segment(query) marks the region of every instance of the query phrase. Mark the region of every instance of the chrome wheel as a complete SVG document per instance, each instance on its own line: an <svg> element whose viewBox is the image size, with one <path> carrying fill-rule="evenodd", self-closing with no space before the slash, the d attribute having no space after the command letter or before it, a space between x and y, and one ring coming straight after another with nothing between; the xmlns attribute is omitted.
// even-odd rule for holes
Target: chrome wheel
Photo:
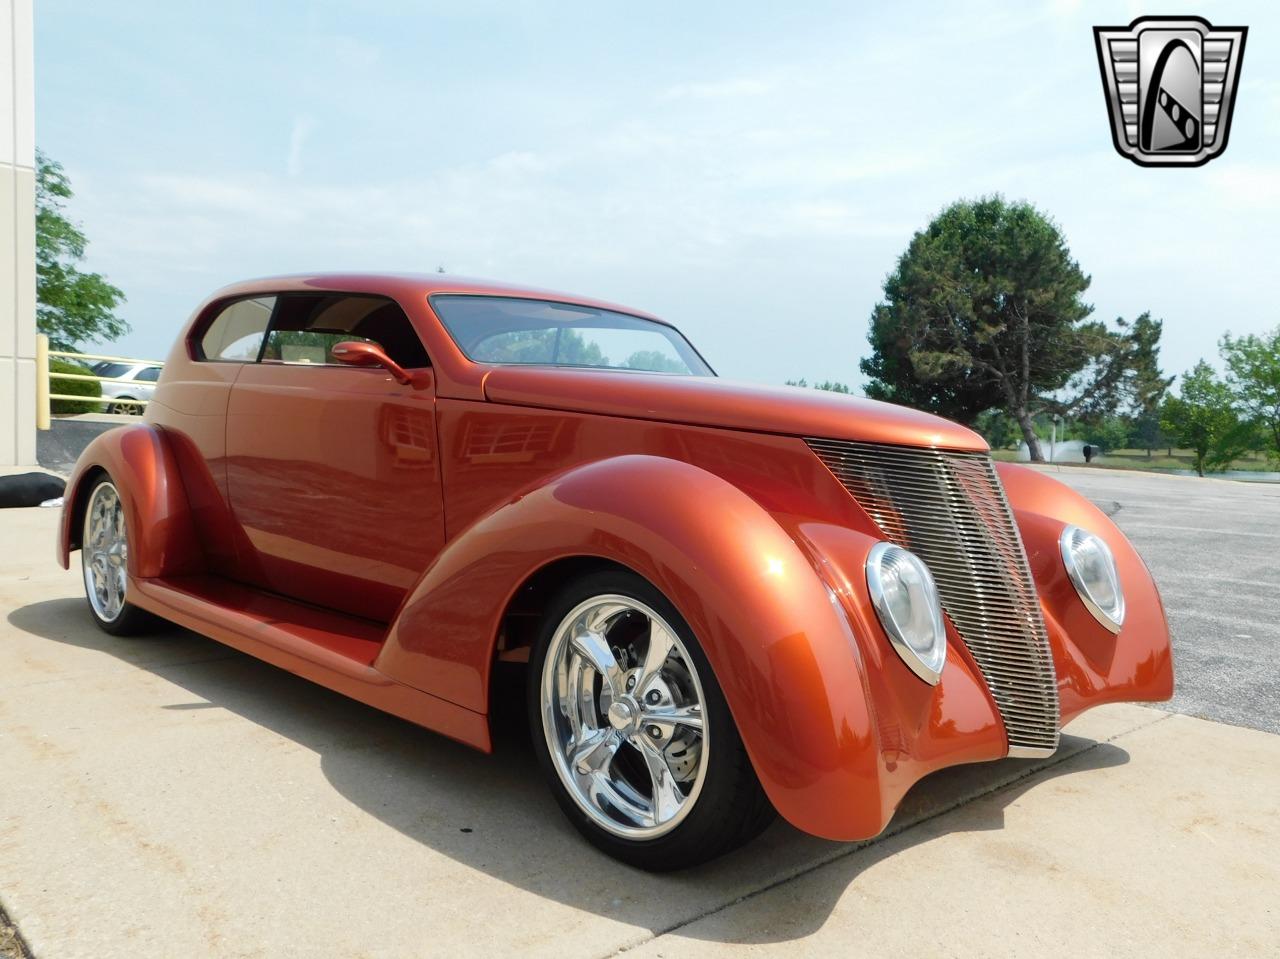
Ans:
<svg viewBox="0 0 1280 959"><path fill-rule="evenodd" d="M96 487L86 508L82 542L82 565L87 596L95 614L106 623L114 622L124 609L126 593L127 538L123 508L117 491L113 484L106 480Z"/></svg>
<svg viewBox="0 0 1280 959"><path fill-rule="evenodd" d="M703 691L693 660L674 629L650 607L629 596L611 594L592 597L573 608L558 625L550 641L540 678L541 710L546 743L559 778L578 807L598 826L626 840L651 840L671 832L688 814L696 802L706 777L709 745Z"/></svg>

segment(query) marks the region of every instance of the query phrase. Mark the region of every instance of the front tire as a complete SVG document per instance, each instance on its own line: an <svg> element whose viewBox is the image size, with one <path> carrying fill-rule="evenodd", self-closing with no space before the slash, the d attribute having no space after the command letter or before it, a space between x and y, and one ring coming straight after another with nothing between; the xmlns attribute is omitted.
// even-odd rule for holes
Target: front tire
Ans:
<svg viewBox="0 0 1280 959"><path fill-rule="evenodd" d="M631 865L653 871L681 869L710 860L750 840L771 822L774 812L758 782L711 667L690 628L669 601L642 577L622 570L593 573L573 581L552 601L530 659L528 700L535 750L559 805L577 829L600 850Z"/></svg>
<svg viewBox="0 0 1280 959"><path fill-rule="evenodd" d="M91 488L86 501L81 542L82 571L88 604L95 623L108 634L123 636L135 635L144 631L152 622L150 614L128 602L128 537L123 505L118 492L110 478L104 474Z"/></svg>

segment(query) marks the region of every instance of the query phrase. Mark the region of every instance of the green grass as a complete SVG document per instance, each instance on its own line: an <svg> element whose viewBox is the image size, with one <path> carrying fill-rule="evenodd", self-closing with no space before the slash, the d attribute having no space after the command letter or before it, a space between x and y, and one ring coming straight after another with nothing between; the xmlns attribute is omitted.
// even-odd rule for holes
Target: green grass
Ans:
<svg viewBox="0 0 1280 959"><path fill-rule="evenodd" d="M1155 450L1149 458L1145 450L1121 449L1109 452L1088 465L1105 468L1166 471L1175 469L1194 470L1194 457L1190 450L1174 449L1171 456L1168 450ZM1244 471L1273 471L1277 468L1274 462L1268 460L1264 454L1254 452L1234 461L1228 469ZM1017 461L1017 451L1013 449L999 449L992 452L993 459L1005 461ZM1080 464L1061 464L1066 465L1084 465Z"/></svg>

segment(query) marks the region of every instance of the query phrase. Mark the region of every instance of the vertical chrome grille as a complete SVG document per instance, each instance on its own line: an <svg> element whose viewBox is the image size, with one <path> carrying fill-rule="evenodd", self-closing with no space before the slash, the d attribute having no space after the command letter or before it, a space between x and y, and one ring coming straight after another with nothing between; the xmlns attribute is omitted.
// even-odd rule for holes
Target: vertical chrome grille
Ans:
<svg viewBox="0 0 1280 959"><path fill-rule="evenodd" d="M810 438L806 442L879 526L887 539L917 553L933 571L944 609L982 671L1006 727L1011 755L1042 755L1057 749L1059 709L1056 680L1046 630L1022 542L995 469L987 453L901 447Z"/></svg>

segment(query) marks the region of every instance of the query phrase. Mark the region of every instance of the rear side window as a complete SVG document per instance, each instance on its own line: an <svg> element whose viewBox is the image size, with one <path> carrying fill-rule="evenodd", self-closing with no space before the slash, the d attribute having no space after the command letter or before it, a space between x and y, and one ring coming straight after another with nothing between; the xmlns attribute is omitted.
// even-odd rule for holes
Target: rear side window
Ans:
<svg viewBox="0 0 1280 959"><path fill-rule="evenodd" d="M157 382L161 371L160 367L148 367L139 371L135 377L135 381L148 382Z"/></svg>
<svg viewBox="0 0 1280 959"><path fill-rule="evenodd" d="M410 369L430 366L425 349L403 310L392 300L378 296L346 294L322 295L283 295L272 319L262 361L295 364L340 365L331 352L334 345L346 341L364 341L376 343L400 366Z"/></svg>
<svg viewBox="0 0 1280 959"><path fill-rule="evenodd" d="M112 378L118 378L131 369L131 363L103 362L95 363L92 368L95 374L103 377Z"/></svg>
<svg viewBox="0 0 1280 959"><path fill-rule="evenodd" d="M224 308L208 326L199 341L197 359L212 361L245 362L256 362L260 353L275 303L275 297L268 296L235 301Z"/></svg>

